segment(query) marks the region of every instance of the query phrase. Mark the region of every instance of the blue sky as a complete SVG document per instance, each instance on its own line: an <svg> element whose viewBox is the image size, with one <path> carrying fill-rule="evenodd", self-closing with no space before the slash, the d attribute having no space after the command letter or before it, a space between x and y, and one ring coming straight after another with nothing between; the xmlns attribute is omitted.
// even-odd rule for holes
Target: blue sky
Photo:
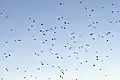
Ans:
<svg viewBox="0 0 120 80"><path fill-rule="evenodd" d="M17 80L35 80L34 76L38 80L48 80L49 78L52 80L63 80L59 77L60 75L60 69L57 68L59 65L64 71L64 80L75 80L76 78L79 80L111 80L115 79L116 80L120 80L119 73L120 75L120 48L119 50L120 40L120 24L119 20L120 10L119 0L82 0L80 4L80 0L0 0L0 13L0 78L4 78L4 80L10 80L8 79ZM44 37L39 31L43 29L46 35ZM4 53L12 55L6 59ZM58 57L63 57L63 59L57 59L55 53L58 53ZM99 60L97 62L96 58L97 54L99 56ZM63 17L64 19L58 20L59 17ZM43 62L44 63L43 67L39 62ZM34 53L40 54L40 56L34 55ZM112 32L108 35L106 35L107 32ZM78 52L80 54L74 54L74 52ZM46 28L50 31L45 32ZM70 24L64 24L65 21ZM60 27L66 27L66 30ZM56 40L51 40L52 38L56 38ZM16 42L13 40L22 40ZM75 33L71 36L72 31ZM46 40L45 44L41 43ZM73 48L69 51L70 46ZM94 33L91 37L90 33ZM71 40L74 35L76 37ZM40 71L36 70L40 67ZM101 36L105 37L102 40ZM93 64L97 65L94 68ZM88 44L91 46L84 46ZM84 47L79 49L82 45ZM92 27L88 27L89 24ZM91 39L95 37L95 40ZM107 43L106 40L110 40ZM85 50L89 50L86 53ZM93 24L97 21L98 23ZM7 67L8 71L5 70ZM75 59L78 57L80 59ZM84 64L79 64L82 62ZM62 5L59 3L62 2ZM6 18L8 15L8 19ZM54 44L54 46L50 45ZM67 46L66 48L63 46ZM51 51L48 49L52 49ZM71 56L70 58L67 56ZM88 61L87 63L84 61ZM55 66L54 68L51 66ZM65 71L66 69L69 71ZM27 71L26 73L23 71ZM114 13L111 12L114 11ZM88 15L91 14L91 16ZM35 20L35 22L32 21ZM33 25L33 27L30 26ZM13 31L10 30L13 29ZM30 31L27 30L30 29ZM76 43L73 42L76 41ZM100 61L103 60L103 62ZM16 69L19 68L19 70ZM33 75L33 77L30 76ZM23 78L26 77L26 79Z"/></svg>

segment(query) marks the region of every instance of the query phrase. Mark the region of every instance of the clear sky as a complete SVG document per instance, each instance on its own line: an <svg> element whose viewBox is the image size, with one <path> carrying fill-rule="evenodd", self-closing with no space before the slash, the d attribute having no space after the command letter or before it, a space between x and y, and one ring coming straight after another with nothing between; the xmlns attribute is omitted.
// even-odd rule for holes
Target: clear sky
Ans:
<svg viewBox="0 0 120 80"><path fill-rule="evenodd" d="M65 80L120 80L120 22L120 0L63 0L0 0L0 78L4 80L50 80ZM64 74L59 71L63 69ZM56 53L58 54L59 58L54 54ZM98 60L96 60L96 56L98 56ZM41 62L45 64L41 66ZM91 46L86 46L87 43ZM63 76L63 79L59 76ZM110 33L106 35L109 31ZM52 40L54 38L57 40ZM57 67L60 66L60 69ZM91 35L89 34L94 33ZM60 18L60 20L57 19ZM39 31L42 30L42 32ZM95 40L92 39L95 38ZM51 45L54 44L54 46ZM63 57L63 59L60 58ZM40 68L40 70L37 69Z"/></svg>

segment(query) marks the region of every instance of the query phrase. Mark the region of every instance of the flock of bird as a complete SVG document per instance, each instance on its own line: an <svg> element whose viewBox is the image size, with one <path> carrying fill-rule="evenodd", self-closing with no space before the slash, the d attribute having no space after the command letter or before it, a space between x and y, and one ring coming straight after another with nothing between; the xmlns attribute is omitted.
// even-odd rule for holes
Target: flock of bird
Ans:
<svg viewBox="0 0 120 80"><path fill-rule="evenodd" d="M46 38L45 40L41 40L41 45L46 45L52 41L50 49L49 47L49 52L48 56L51 55L56 57L55 61L56 60L61 60L63 63L67 59L71 61L70 59L76 56L75 60L81 60L79 54L83 54L85 55L89 54L89 50L87 50L92 48L92 45L86 42L82 44L79 43L79 40L83 38L84 36L80 35L78 36L75 31L68 33L66 33L70 36L68 40L69 41L61 42L64 43L63 47L60 48L63 49L67 51L69 53L70 51L70 54L63 53L63 51L59 51L60 53L54 51L54 48L56 48L57 43L60 44L57 37L64 35L64 33L61 35L57 35L58 31L59 28L63 32L69 31L68 27L67 26L73 22L70 22L64 21L64 17L62 16L57 18L57 21L62 21L63 23L63 25L49 28L47 29L40 29L39 32L42 37L46 37L47 35L48 34L52 32L52 36L53 35L50 40ZM106 37L109 37L114 38L115 36L111 31L105 32L107 33L103 35L99 34L95 34L97 33L93 31L94 32L89 33L88 35L93 41L102 40L104 41L104 44L109 44L109 39L106 39ZM57 68L60 73L59 78L64 80L64 76L66 75L66 72L69 72L69 69L65 69L60 66L59 66L56 64L53 65L42 61L40 61L40 66L51 66L53 68ZM88 24L88 26L87 27L91 29L95 29L98 28L93 25L97 24L99 25L99 21L93 21L92 23ZM48 54L44 52L45 49L39 52L35 52L33 53L33 57L37 57L36 56L40 58L42 57L41 54ZM102 63L105 61L103 60L100 59L100 54L97 54L101 51L97 50L99 51L94 50L96 54L94 60L99 61ZM5 53L1 53L4 55L3 57L9 60L9 57L11 57L15 54L9 53L3 52ZM0 17L5 17L5 19L9 19L9 16L6 16L4 12L1 12L0 15ZM35 28L33 24L25 31L27 32L31 32L33 28ZM32 22L30 23L36 23L36 19L35 21L33 18L29 17L28 20ZM34 35L31 36L33 41L38 41L37 37ZM89 61L87 60L83 60L85 61L79 62L81 63L77 65L81 65L85 63L89 63ZM22 41L25 41L21 39L15 39L14 42L21 42L22 45ZM10 41L8 39L6 42L6 39L3 43L7 45L9 45ZM35 76L32 74L31 73L31 78L33 78L37 80L37 76ZM8 72L10 68L6 67L5 66L4 71ZM94 68L98 65L94 63L90 65ZM63 3L64 2L61 2L57 5L62 7ZM38 66L37 71L41 71L42 68ZM15 32L14 28L11 28L10 30L11 32ZM26 80L27 80L27 76L23 76L23 79ZM19 70L22 68L18 67L16 69L17 71L21 71ZM91 14L89 14L86 16L93 17L93 15ZM24 71L25 73L29 72L26 68ZM0 74L1 80L5 80L4 77L3 78ZM47 76L45 77L48 77L48 80L52 80L53 79ZM104 74L102 75L108 77L110 75ZM85 2L83 1L78 2L81 4ZM105 58L109 58L109 55L106 55ZM105 69L103 68L98 69L101 71ZM113 11L112 9L111 13L115 13L114 9ZM41 23L40 26L44 26L45 27L43 23ZM113 51L112 47L111 49L110 47L109 51ZM81 53L80 50L83 50L84 52L85 53ZM93 9L90 11L94 12L95 10ZM120 21L116 21L116 23L120 23ZM81 80L77 78L73 80ZM77 71L79 71L79 69L74 69ZM114 4L111 4L111 6L114 6ZM100 7L103 9L106 7ZM85 10L88 10L88 8L85 8ZM108 22L111 23L113 23L113 21ZM68 56L67 57L65 56L64 55L64 54ZM117 12L119 12L118 10ZM46 59L45 57L44 59ZM72 46L73 45L75 46Z"/></svg>

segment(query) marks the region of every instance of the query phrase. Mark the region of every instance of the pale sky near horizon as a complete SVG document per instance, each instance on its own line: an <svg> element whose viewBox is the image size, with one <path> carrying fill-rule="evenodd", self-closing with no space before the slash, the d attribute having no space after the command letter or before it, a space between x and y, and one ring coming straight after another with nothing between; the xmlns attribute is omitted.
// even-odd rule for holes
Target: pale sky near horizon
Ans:
<svg viewBox="0 0 120 80"><path fill-rule="evenodd" d="M120 80L120 41L120 16L119 18L120 12L120 0L81 0L83 1L77 0L0 0L0 57L0 78L3 78L3 80L50 80L64 80L79 80ZM46 32L44 31L46 35L44 37L40 31L41 30L45 30L47 29L50 31ZM64 75L61 74L57 66L60 66L64 71ZM7 55L11 54L11 56L7 58L5 57L4 52ZM55 53L58 53L59 59L57 59ZM58 20L59 17L63 17L64 19ZM74 35L75 37L72 41L71 38ZM63 79L59 77L61 75L65 78ZM80 54L74 54L74 52L78 52ZM100 56L97 58L100 60L96 60L96 56ZM64 24L65 21L70 24ZM111 32L108 36L105 34ZM16 42L13 40L22 40ZM34 53L40 54L38 56L34 54ZM72 31L75 33L71 36ZM69 51L70 46L73 48ZM40 62L44 63L43 67ZM91 37L90 33L94 33ZM104 39L100 38L104 35ZM52 38L56 38L56 40L52 40ZM36 70L40 67L40 71ZM86 46L87 43L91 46ZM87 26L91 24L90 28ZM82 45L84 47L79 49ZM66 29L60 27L66 27ZM95 37L95 40L91 39ZM45 41L45 44L41 43ZM61 56L64 59L60 59ZM93 24L97 21L98 23ZM5 70L7 67L8 71ZM65 44L68 42L70 44ZM89 62L84 62L87 60ZM62 5L59 3L62 2ZM95 67L92 65L95 64ZM54 44L54 46L50 45ZM65 48L64 46L68 46ZM48 49L52 49L51 51ZM71 56L70 58L67 56ZM56 66L53 68L52 66ZM69 71L65 71L66 69ZM24 71L28 71L25 73ZM91 16L88 15L91 14ZM33 25L33 27L30 26ZM10 30L13 29L13 31ZM27 30L30 29L30 31ZM76 41L76 43L73 42ZM84 51L87 50L87 52ZM103 62L100 61L103 60ZM19 70L16 69L19 68ZM30 76L33 75L33 77Z"/></svg>

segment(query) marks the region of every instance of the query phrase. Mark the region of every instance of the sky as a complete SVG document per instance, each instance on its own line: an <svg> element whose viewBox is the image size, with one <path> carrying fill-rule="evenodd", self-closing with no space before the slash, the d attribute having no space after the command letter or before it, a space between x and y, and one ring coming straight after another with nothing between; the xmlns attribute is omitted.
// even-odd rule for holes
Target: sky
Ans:
<svg viewBox="0 0 120 80"><path fill-rule="evenodd" d="M0 0L0 58L0 79L3 80L61 80L116 80L120 80L120 51L119 47L120 47L120 18L119 19L120 11L120 0L63 0ZM64 74L60 72L61 68L63 70ZM58 54L59 58L56 58L56 53ZM109 31L111 34L106 35ZM41 62L45 64L41 66ZM86 46L87 43L91 46ZM97 61L96 56L99 56ZM44 30L50 30L47 32ZM59 76L63 76L63 79ZM57 40L52 40L54 38ZM68 47L63 47L66 45ZM60 66L60 69L57 67ZM93 33L93 35L89 34ZM62 5L59 4L62 3ZM39 31L42 30L42 32ZM45 35L42 34L45 33ZM95 40L92 39L95 38ZM54 46L51 45L54 44ZM63 59L60 58L63 57ZM19 70L16 69L19 68ZM40 68L40 70L37 69Z"/></svg>

